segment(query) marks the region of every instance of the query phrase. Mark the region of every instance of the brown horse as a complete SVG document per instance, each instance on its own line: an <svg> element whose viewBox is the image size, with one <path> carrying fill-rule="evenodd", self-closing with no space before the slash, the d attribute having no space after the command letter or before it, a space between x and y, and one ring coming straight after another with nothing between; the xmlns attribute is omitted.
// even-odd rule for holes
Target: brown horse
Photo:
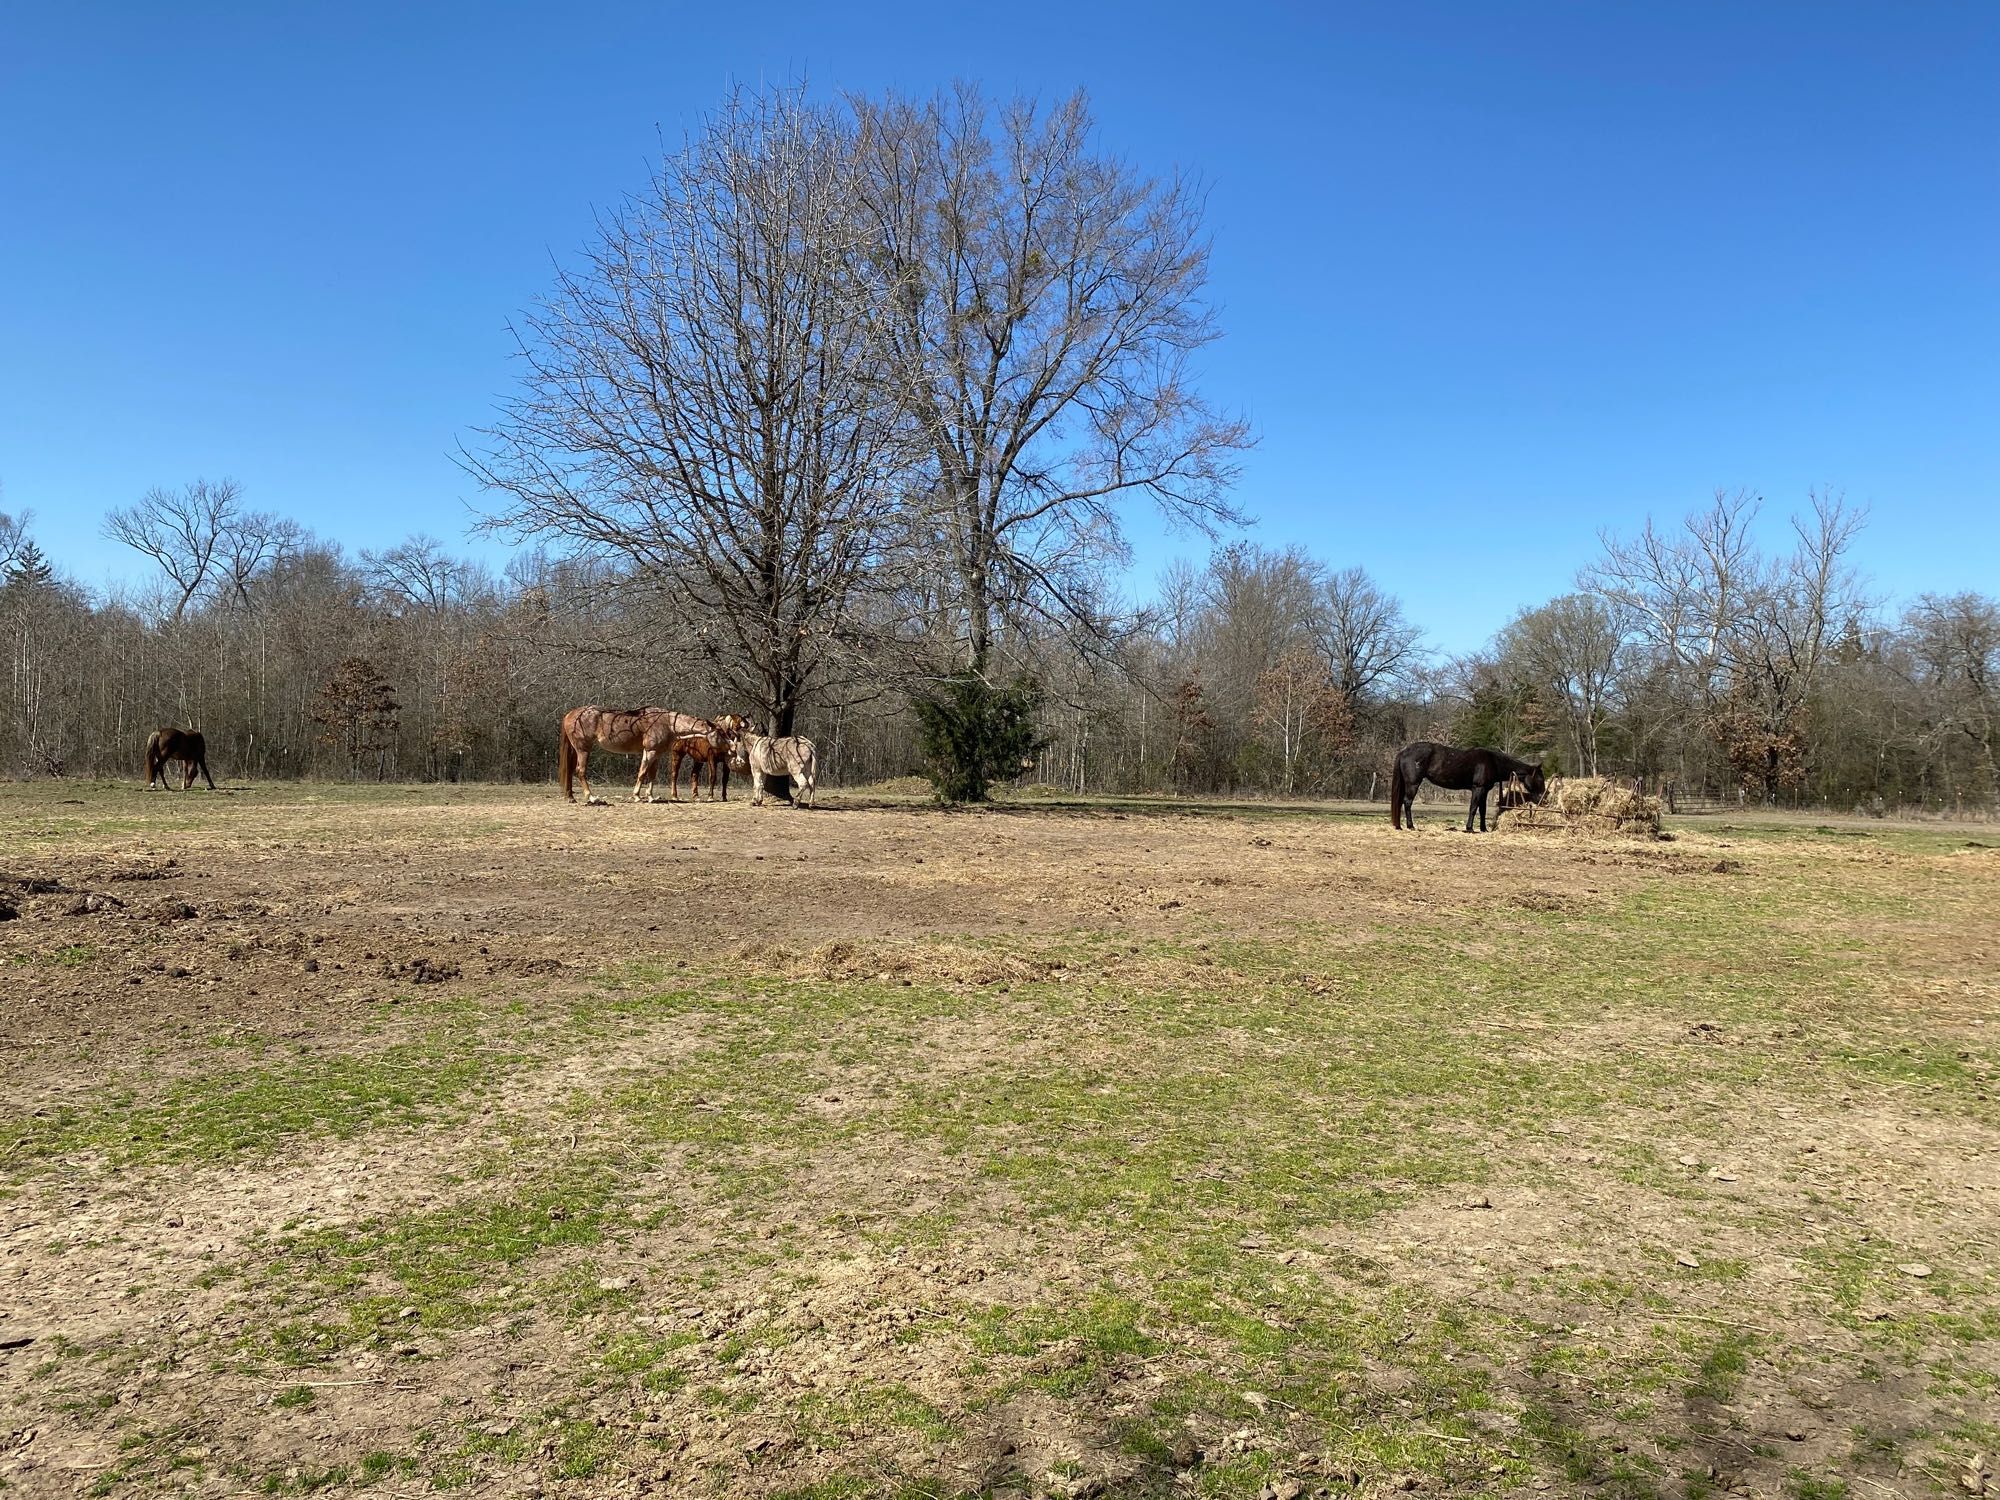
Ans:
<svg viewBox="0 0 2000 1500"><path fill-rule="evenodd" d="M742 758L741 737L749 731L751 721L741 714L725 714L715 718L708 733L683 736L674 741L669 753L671 799L678 800L679 771L683 758L692 762L691 800L700 800L702 766L708 766L711 800L715 797L719 784L721 800L727 801L728 773Z"/></svg>
<svg viewBox="0 0 2000 1500"><path fill-rule="evenodd" d="M572 777L582 782L586 805L603 803L592 795L587 778L588 755L592 748L641 756L632 796L634 801L654 802L653 786L658 756L685 736L709 733L713 726L690 715L655 707L624 709L584 706L570 710L561 722L559 750L560 780L565 797L573 802Z"/></svg>
<svg viewBox="0 0 2000 1500"><path fill-rule="evenodd" d="M145 764L148 790L167 788L165 765L168 761L179 762L184 772L183 790L190 789L198 770L210 790L216 789L206 764L204 735L197 731L186 731L172 727L160 727L150 736L145 749Z"/></svg>

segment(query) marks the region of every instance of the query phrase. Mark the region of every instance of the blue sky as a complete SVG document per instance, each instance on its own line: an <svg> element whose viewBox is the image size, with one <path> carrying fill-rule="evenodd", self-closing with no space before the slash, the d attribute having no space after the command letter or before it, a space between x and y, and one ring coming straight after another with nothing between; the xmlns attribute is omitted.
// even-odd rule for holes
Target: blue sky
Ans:
<svg viewBox="0 0 2000 1500"><path fill-rule="evenodd" d="M1090 90L1106 146L1152 168L1184 167L1207 180L1223 341L1205 359L1207 391L1254 422L1260 439L1239 492L1261 540L1368 567L1447 650L1475 646L1516 609L1562 591L1601 530L1686 512L1720 486L1761 491L1777 518L1819 484L1872 507L1859 561L1885 596L2000 584L2000 7L1983 4L1025 5L96 4L75 0L0 13L0 509L36 511L38 536L61 565L92 584L135 571L97 532L104 512L158 483L234 475L250 498L357 549L423 530L460 543L477 497L449 455L511 381L506 324L588 235L593 211L641 182L653 154L737 83L808 77L816 90L927 90L965 76L996 92ZM1171 557L1206 547L1134 515L1134 593Z"/></svg>

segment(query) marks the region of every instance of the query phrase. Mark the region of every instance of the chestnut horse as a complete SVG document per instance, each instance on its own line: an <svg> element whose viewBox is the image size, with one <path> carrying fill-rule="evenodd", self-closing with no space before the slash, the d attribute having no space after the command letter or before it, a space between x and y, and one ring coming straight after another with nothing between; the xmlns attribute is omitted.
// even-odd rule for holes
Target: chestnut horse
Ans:
<svg viewBox="0 0 2000 1500"><path fill-rule="evenodd" d="M1472 833L1475 812L1482 832L1487 831L1487 800L1494 787L1518 778L1525 801L1540 804L1547 794L1543 768L1486 748L1460 749L1421 740L1404 746L1395 759L1390 790L1392 826L1414 830L1413 806L1416 792L1425 779L1444 789L1471 791L1464 831ZM1510 804L1503 794L1502 808Z"/></svg>
<svg viewBox="0 0 2000 1500"><path fill-rule="evenodd" d="M693 716L655 707L624 709L584 706L570 710L561 721L559 749L560 780L565 797L573 802L572 777L582 782L586 805L603 803L592 795L587 778L588 755L592 748L641 756L632 796L634 801L657 802L653 789L657 758L683 737L709 733L713 726Z"/></svg>
<svg viewBox="0 0 2000 1500"><path fill-rule="evenodd" d="M719 784L721 800L726 801L729 773L742 758L741 737L749 731L750 722L745 715L725 714L716 717L707 733L682 736L675 739L669 751L670 771L670 798L678 800L679 770L683 759L692 761L691 800L699 800L703 765L708 767L711 799L715 798Z"/></svg>
<svg viewBox="0 0 2000 1500"><path fill-rule="evenodd" d="M160 727L150 736L145 749L145 765L148 789L167 789L165 762L178 761L184 772L183 791L191 788L196 772L201 775L210 790L216 789L206 764L204 735L197 731L186 731L172 727Z"/></svg>

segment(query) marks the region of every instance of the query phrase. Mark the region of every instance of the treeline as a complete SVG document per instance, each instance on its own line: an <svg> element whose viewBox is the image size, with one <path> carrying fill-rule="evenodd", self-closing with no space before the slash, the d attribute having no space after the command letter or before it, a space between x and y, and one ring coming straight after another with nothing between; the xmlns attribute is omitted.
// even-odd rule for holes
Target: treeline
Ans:
<svg viewBox="0 0 2000 1500"><path fill-rule="evenodd" d="M1768 554L1752 538L1753 498L1723 495L1683 526L1610 543L1571 594L1522 613L1478 656L1445 662L1362 570L1240 544L1233 488L1249 427L1202 396L1199 355L1214 338L1200 183L1151 175L1096 148L1085 99L994 105L963 87L929 99L855 97L824 106L791 89L737 96L670 154L518 321L520 384L458 456L516 561L496 577L425 538L355 557L219 482L158 489L107 515L104 530L145 563L146 582L128 597L91 598L56 574L17 519L0 540L10 665L0 761L31 773L123 771L157 722L201 727L225 775L546 776L559 714L581 700L745 711L771 731L818 738L826 780L862 781L915 770L922 745L963 747L952 782L975 796L991 770L1028 773L1080 789L1365 793L1392 744L1418 735L1495 744L1569 770L1645 775L1694 794L1855 805L1992 806L1995 606L1984 598L1921 599L1891 618L1861 596L1850 562L1858 518L1815 496L1786 545ZM1209 536L1206 564L1175 571L1145 610L1119 604L1120 512L1139 503ZM1017 734L1026 703L1040 736Z"/></svg>
<svg viewBox="0 0 2000 1500"><path fill-rule="evenodd" d="M1042 750L1023 778L1075 790L1383 796L1382 770L1395 746L1418 736L1499 746L1564 771L1642 777L1686 797L1873 809L1994 810L2000 803L1993 731L2000 708L2000 602L1980 595L1922 596L1889 613L1863 597L1847 564L1855 518L1825 501L1813 507L1787 553L1764 555L1749 536L1752 501L1724 496L1681 528L1610 545L1572 593L1521 612L1481 652L1445 659L1426 649L1422 629L1362 571L1240 541L1217 548L1204 566L1170 569L1157 600L1090 631L1008 630L1007 663L1039 686ZM202 727L222 776L541 780L552 774L555 722L579 700L768 711L737 696L727 642L683 631L654 583L632 572L524 552L498 577L425 537L356 557L290 523L245 509L229 485L155 495L229 563L196 575L167 568L137 593L95 598L52 568L22 520L0 519L0 633L9 654L0 766L21 775L135 775L144 735L162 722ZM825 675L796 727L819 740L831 782L864 783L920 770L910 696L923 680L893 681L859 665Z"/></svg>

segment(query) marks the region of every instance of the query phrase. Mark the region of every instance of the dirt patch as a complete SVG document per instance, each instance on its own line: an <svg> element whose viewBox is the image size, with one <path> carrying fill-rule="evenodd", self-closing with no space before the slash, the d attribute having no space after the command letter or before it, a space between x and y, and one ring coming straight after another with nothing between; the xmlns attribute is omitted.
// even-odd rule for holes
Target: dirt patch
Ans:
<svg viewBox="0 0 2000 1500"><path fill-rule="evenodd" d="M960 815L877 795L806 814L721 804L569 808L549 792L393 790L165 802L92 793L69 833L18 789L0 798L0 837L13 836L0 955L12 1144L0 1142L0 1474L19 1491L416 1493L433 1484L503 1495L886 1493L1674 1493L1722 1484L1765 1493L1840 1474L1898 1493L1955 1473L1985 1393L2000 1387L1994 1025L2000 953L1982 933L2000 867L1987 850L1917 850L1684 832L1670 845L1531 829L1502 841L1301 810L1047 803ZM172 1127L185 1157L148 1147Z"/></svg>
<svg viewBox="0 0 2000 1500"><path fill-rule="evenodd" d="M118 831L44 844L12 869L18 912L0 954L33 970L37 982L0 990L0 1047L16 1055L15 1085L34 1091L42 1074L94 1077L129 1051L198 1046L218 1029L246 1028L335 1039L418 986L545 1000L605 969L633 961L708 965L727 952L795 974L942 978L985 985L1041 977L1033 961L982 944L1067 931L1107 932L1155 943L1221 930L1283 937L1301 924L1363 934L1375 923L1454 911L1487 879L1577 903L1633 887L1643 874L1612 853L1580 880L1574 849L1522 839L1501 843L1429 831L1415 838L1369 822L1251 824L1237 815L1160 817L1052 808L948 814L920 804L841 807L794 818L743 803L630 805L588 815L548 791L341 804L302 799L282 812L242 801L203 803L197 828L168 827L178 808L118 805ZM168 880L175 894L138 900L131 893ZM18 822L32 804L18 798L5 811Z"/></svg>

